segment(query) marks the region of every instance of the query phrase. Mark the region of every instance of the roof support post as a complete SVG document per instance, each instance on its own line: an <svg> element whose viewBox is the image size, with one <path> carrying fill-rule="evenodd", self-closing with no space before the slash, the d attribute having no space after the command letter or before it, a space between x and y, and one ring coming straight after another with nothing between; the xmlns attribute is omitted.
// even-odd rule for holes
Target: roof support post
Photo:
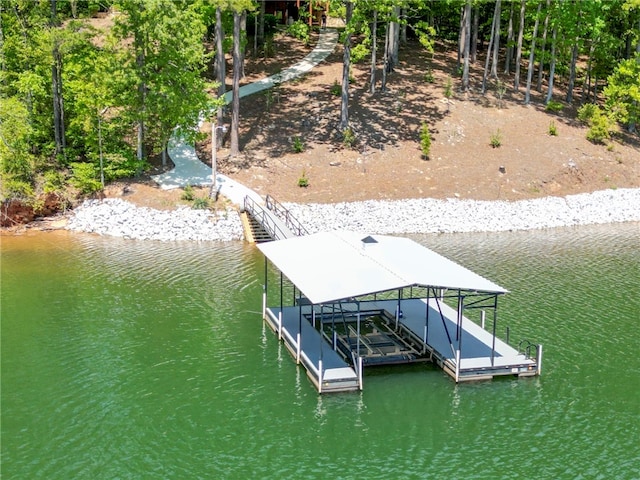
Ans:
<svg viewBox="0 0 640 480"><path fill-rule="evenodd" d="M457 383L459 382L460 364L460 352L459 348L456 352L455 363L456 361L455 370L455 382Z"/></svg>
<svg viewBox="0 0 640 480"><path fill-rule="evenodd" d="M423 354L426 352L428 337L429 312L430 308L429 306L430 298L430 290L428 287L427 289L426 308L425 319L425 323L423 339Z"/></svg>
<svg viewBox="0 0 640 480"><path fill-rule="evenodd" d="M263 295L263 311L262 309L263 320L266 320L267 296L268 276L268 263L267 265L268 260L266 256L265 255L264 262L264 272Z"/></svg>
<svg viewBox="0 0 640 480"><path fill-rule="evenodd" d="M536 375L541 375L542 367L542 356L543 348L542 344L538 344L537 347L537 351L536 360L537 370Z"/></svg>
<svg viewBox="0 0 640 480"><path fill-rule="evenodd" d="M493 328L492 335L493 337L492 342L491 361L491 365L494 366L495 349L496 337L497 312L497 295L495 295L494 298L493 322Z"/></svg>

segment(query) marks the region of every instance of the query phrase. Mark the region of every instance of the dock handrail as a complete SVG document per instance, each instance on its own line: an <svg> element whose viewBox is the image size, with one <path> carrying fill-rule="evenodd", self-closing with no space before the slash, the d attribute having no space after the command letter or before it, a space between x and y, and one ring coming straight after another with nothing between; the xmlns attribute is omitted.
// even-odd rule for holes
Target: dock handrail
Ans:
<svg viewBox="0 0 640 480"><path fill-rule="evenodd" d="M522 354L524 354L526 358L536 358L538 354L538 346L528 340L524 339L518 343L518 351ZM534 354L532 356L532 349Z"/></svg>
<svg viewBox="0 0 640 480"><path fill-rule="evenodd" d="M310 234L303 225L293 216L289 210L271 196L267 194L265 201L266 207L282 220L283 220L289 229L297 236L302 236Z"/></svg>
<svg viewBox="0 0 640 480"><path fill-rule="evenodd" d="M259 222L272 239L277 240L287 239L289 235L281 229L279 225L275 222L262 206L258 204L255 200L248 196L246 196L244 200L244 210Z"/></svg>

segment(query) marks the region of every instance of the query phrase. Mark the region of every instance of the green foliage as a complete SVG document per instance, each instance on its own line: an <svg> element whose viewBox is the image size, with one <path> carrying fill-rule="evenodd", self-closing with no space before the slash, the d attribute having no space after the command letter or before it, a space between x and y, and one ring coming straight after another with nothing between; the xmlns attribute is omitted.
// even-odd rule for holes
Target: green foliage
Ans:
<svg viewBox="0 0 640 480"><path fill-rule="evenodd" d="M587 103L579 108L577 114L577 118L586 125L590 124L592 119L596 113L599 109L598 105L591 103Z"/></svg>
<svg viewBox="0 0 640 480"><path fill-rule="evenodd" d="M546 104L545 109L546 111L557 112L562 111L564 107L564 105L560 102L559 102L551 100Z"/></svg>
<svg viewBox="0 0 640 480"><path fill-rule="evenodd" d="M351 48L351 56L350 60L352 64L358 63L364 60L370 55L371 51L369 47L366 42L361 42Z"/></svg>
<svg viewBox="0 0 640 480"><path fill-rule="evenodd" d="M291 36L304 42L305 46L309 43L310 39L310 28L307 23L306 23L301 20L297 20L289 25L286 30L287 34Z"/></svg>
<svg viewBox="0 0 640 480"><path fill-rule="evenodd" d="M195 197L192 204L192 208L204 210L210 208L211 202L210 204L210 199L206 197Z"/></svg>
<svg viewBox="0 0 640 480"><path fill-rule="evenodd" d="M191 185L188 185L184 187L183 192L181 196L181 199L190 202L194 200L195 196L193 188Z"/></svg>
<svg viewBox="0 0 640 480"><path fill-rule="evenodd" d="M493 148L497 148L501 146L502 144L502 136L501 131L498 129L490 135L490 144Z"/></svg>
<svg viewBox="0 0 640 480"><path fill-rule="evenodd" d="M352 148L355 144L356 140L356 136L351 128L346 128L343 132L343 145L347 147L348 148Z"/></svg>
<svg viewBox="0 0 640 480"><path fill-rule="evenodd" d="M586 138L593 143L601 144L610 138L611 129L613 124L612 120L601 108L594 104L584 104L578 111L578 119L590 127L588 131L587 130Z"/></svg>
<svg viewBox="0 0 640 480"><path fill-rule="evenodd" d="M301 175L298 180L298 186L302 188L305 188L309 186L309 181L305 170L303 170Z"/></svg>
<svg viewBox="0 0 640 480"><path fill-rule="evenodd" d="M102 186L99 180L99 173L94 164L86 162L72 162L70 165L72 170L72 174L69 182L83 194L91 194L101 190Z"/></svg>
<svg viewBox="0 0 640 480"><path fill-rule="evenodd" d="M548 134L551 136L558 136L558 132L557 127L555 121L551 120L548 127Z"/></svg>
<svg viewBox="0 0 640 480"><path fill-rule="evenodd" d="M293 148L296 154L297 153L301 153L304 151L305 147L303 140L299 137L294 137L293 140Z"/></svg>
<svg viewBox="0 0 640 480"><path fill-rule="evenodd" d="M495 84L496 94L498 96L499 102L499 108L503 108L502 107L503 98L506 92L506 84L500 80L498 79Z"/></svg>
<svg viewBox="0 0 640 480"><path fill-rule="evenodd" d="M608 78L608 84L604 90L607 106L616 120L621 122L630 126L635 126L640 120L640 53L636 53L635 59L623 60L617 65L613 72Z"/></svg>
<svg viewBox="0 0 640 480"><path fill-rule="evenodd" d="M429 157L431 144L431 136L429 131L428 124L423 120L420 133L421 145L421 150L424 157L427 158Z"/></svg>
<svg viewBox="0 0 640 480"><path fill-rule="evenodd" d="M337 80L334 80L334 82L330 88L330 93L335 96L340 96L342 91L341 85L339 84Z"/></svg>
<svg viewBox="0 0 640 480"><path fill-rule="evenodd" d="M430 67L425 74L424 77L425 82L428 83L434 83L435 80L432 69Z"/></svg>
<svg viewBox="0 0 640 480"><path fill-rule="evenodd" d="M612 121L609 116L598 108L594 113L589 122L590 127L586 135L586 138L593 143L600 144L604 144L606 140L610 138L612 125Z"/></svg>

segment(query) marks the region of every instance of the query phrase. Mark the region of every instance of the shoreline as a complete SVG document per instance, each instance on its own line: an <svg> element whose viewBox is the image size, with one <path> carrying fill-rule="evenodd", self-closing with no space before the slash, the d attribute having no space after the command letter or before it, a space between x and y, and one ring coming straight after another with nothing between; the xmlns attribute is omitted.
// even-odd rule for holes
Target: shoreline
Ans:
<svg viewBox="0 0 640 480"><path fill-rule="evenodd" d="M344 202L331 204L309 204L287 203L282 204L312 233L325 230L352 230L372 234L410 234L492 232L530 230L597 224L640 222L640 188L629 189L603 190L584 194L513 201L479 201L453 198L444 200L427 198L387 201ZM241 222L236 210L232 208L213 212L182 207L169 211L140 207L124 200L111 198L103 200L88 200L66 215L67 221L63 228L67 230L143 240L178 241L184 240L207 241L236 241L244 238Z"/></svg>

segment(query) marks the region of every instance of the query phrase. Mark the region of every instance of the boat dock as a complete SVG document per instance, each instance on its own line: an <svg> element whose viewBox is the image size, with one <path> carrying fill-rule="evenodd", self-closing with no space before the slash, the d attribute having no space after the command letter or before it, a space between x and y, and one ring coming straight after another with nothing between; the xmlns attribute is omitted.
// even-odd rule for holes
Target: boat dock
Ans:
<svg viewBox="0 0 640 480"><path fill-rule="evenodd" d="M457 382L491 379L498 376L532 376L541 374L542 346L524 341L517 350L496 336L498 298L508 291L448 259L406 238L386 236L366 236L353 232L324 232L316 234L259 244L258 248L265 254L265 288L263 296L263 318L285 344L297 363L302 363L311 381L321 393L363 389L363 369L379 365L432 361ZM280 298L271 305L267 285L269 261L280 271Z"/></svg>

